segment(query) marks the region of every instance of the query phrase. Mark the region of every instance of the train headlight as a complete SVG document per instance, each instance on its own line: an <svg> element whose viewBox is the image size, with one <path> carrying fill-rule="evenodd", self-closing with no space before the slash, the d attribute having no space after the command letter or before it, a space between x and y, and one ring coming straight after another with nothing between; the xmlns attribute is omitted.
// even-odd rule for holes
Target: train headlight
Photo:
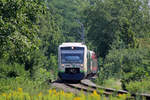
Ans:
<svg viewBox="0 0 150 100"><path fill-rule="evenodd" d="M81 67L83 67L83 64L80 64Z"/></svg>
<svg viewBox="0 0 150 100"><path fill-rule="evenodd" d="M82 64L80 64L80 71L83 71L84 69L84 65Z"/></svg>
<svg viewBox="0 0 150 100"><path fill-rule="evenodd" d="M62 67L64 67L64 64L61 64Z"/></svg>

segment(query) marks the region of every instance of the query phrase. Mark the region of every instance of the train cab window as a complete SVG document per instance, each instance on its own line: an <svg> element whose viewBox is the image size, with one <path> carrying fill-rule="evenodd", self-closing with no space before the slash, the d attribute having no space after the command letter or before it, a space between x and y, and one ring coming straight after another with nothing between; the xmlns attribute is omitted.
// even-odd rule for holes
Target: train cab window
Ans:
<svg viewBox="0 0 150 100"><path fill-rule="evenodd" d="M84 60L84 48L82 47L73 47L73 50L72 47L62 47L61 50L61 62L62 64L67 63L78 63L82 64Z"/></svg>

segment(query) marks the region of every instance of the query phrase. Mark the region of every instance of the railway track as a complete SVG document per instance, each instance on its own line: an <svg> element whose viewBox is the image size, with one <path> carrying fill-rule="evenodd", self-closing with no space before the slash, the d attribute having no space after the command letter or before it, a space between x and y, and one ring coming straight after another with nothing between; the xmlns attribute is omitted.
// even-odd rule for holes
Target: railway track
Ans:
<svg viewBox="0 0 150 100"><path fill-rule="evenodd" d="M129 92L122 90L117 90L115 89L102 87L97 85L93 83L89 80L84 80L79 83L69 83L71 82L67 83L69 82L56 81L53 83L56 88L58 88L62 89L67 92L71 92L77 94L82 90L84 93L93 93L95 91L99 94L104 94L106 96L114 95L118 96L120 94L129 94ZM150 94L141 94L135 93L137 94L131 94L131 98L133 99L137 97L144 98L147 100L150 100Z"/></svg>
<svg viewBox="0 0 150 100"><path fill-rule="evenodd" d="M80 84L84 85L85 86L90 87L96 90L100 89L110 93L113 94L111 93L124 94L128 94L128 92L123 90L118 90L110 88L107 88L93 84L87 84L86 80L85 82L83 81L82 80Z"/></svg>
<svg viewBox="0 0 150 100"><path fill-rule="evenodd" d="M102 87L100 86L87 84L87 82L81 82L80 84L84 85L85 86L91 87L97 90L97 89L101 89L105 91L105 93L114 94L112 93L119 94L130 94L128 91L120 90L118 90L110 88ZM132 94L130 95L134 98L138 97L143 98L147 99L145 100L150 100L150 94L142 93L134 93L136 94Z"/></svg>
<svg viewBox="0 0 150 100"><path fill-rule="evenodd" d="M98 94L102 94L102 93L99 92L101 91L96 91L98 90L92 87L90 87L86 85L80 83L76 84L70 84L66 83L64 84L72 88L82 91L86 93L93 93L95 90ZM107 96L111 95L113 93L109 92L103 91L103 94L104 94Z"/></svg>

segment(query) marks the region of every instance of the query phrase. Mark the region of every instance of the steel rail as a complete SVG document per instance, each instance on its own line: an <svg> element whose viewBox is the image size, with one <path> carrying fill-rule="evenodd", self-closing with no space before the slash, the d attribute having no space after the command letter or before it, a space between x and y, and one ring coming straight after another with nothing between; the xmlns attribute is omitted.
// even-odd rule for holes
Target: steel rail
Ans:
<svg viewBox="0 0 150 100"><path fill-rule="evenodd" d="M81 84L95 89L101 89L107 92L113 92L119 94L131 94L127 91L123 90L117 90L112 88L108 88L100 86L95 85L97 86L90 85L82 82L81 83ZM134 97L134 98L140 96L140 97L144 97L146 100L150 100L150 94L144 93L134 93L130 95Z"/></svg>
<svg viewBox="0 0 150 100"><path fill-rule="evenodd" d="M112 95L114 94L118 96L120 94L130 94L128 91L121 90L117 90L112 88L108 88L96 85L91 85L87 83L81 81L80 83L76 83L75 85L75 83L71 83L60 81L55 81L51 83L57 83L62 84L69 87L73 89L79 90L83 90L81 91L88 93L93 93L95 91L99 94L103 94L107 96ZM135 94L131 94L131 99L132 98L141 97L147 99L145 100L150 100L150 94L142 93L133 93ZM98 91L100 90L104 90L102 92Z"/></svg>
<svg viewBox="0 0 150 100"><path fill-rule="evenodd" d="M103 93L99 93L101 92L96 90L96 89L86 86L83 85L79 83L80 84L71 84L65 83L65 85L75 89L83 91L89 93L93 93L95 91L99 94L106 94L104 95L108 96L112 94L112 92L108 92L104 91Z"/></svg>

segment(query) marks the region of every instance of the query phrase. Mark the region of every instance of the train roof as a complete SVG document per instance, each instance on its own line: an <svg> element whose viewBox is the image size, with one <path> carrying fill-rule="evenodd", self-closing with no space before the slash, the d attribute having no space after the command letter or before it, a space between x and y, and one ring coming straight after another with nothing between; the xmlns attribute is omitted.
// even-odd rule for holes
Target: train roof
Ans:
<svg viewBox="0 0 150 100"><path fill-rule="evenodd" d="M68 47L72 46L79 47L85 47L87 46L82 43L72 42L66 42L68 43L63 43L58 47Z"/></svg>

